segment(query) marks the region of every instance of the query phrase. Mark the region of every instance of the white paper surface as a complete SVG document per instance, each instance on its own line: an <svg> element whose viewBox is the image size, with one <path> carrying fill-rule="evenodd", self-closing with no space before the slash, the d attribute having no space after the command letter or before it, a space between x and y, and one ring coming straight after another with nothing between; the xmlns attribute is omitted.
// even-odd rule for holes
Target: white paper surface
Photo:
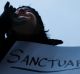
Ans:
<svg viewBox="0 0 80 74"><path fill-rule="evenodd" d="M65 47L55 46L42 44L30 42L17 41L14 45L10 50L8 53L5 57L0 64L0 74L15 74L13 73L18 74L72 74L70 73L75 74L80 74L80 47Z"/></svg>

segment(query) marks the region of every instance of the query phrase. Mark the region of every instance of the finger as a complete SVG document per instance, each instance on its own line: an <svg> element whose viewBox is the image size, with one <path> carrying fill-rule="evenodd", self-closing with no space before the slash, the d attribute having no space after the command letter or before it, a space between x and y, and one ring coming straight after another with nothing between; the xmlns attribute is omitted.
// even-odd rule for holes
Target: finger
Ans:
<svg viewBox="0 0 80 74"><path fill-rule="evenodd" d="M17 11L16 10L16 8L13 8L12 4L10 7L10 11L13 12Z"/></svg>
<svg viewBox="0 0 80 74"><path fill-rule="evenodd" d="M5 10L9 8L10 3L8 1L5 5L4 10L5 8Z"/></svg>
<svg viewBox="0 0 80 74"><path fill-rule="evenodd" d="M12 4L11 6L10 4L10 10L14 9L13 8Z"/></svg>
<svg viewBox="0 0 80 74"><path fill-rule="evenodd" d="M13 13L13 7L12 4L9 8L9 12Z"/></svg>
<svg viewBox="0 0 80 74"><path fill-rule="evenodd" d="M17 11L16 10L16 8L13 8L13 12Z"/></svg>

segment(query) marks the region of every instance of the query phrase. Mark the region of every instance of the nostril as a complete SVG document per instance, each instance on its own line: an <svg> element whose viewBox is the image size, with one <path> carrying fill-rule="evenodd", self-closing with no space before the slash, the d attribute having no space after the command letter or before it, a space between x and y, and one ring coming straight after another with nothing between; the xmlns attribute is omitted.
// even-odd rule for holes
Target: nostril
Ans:
<svg viewBox="0 0 80 74"><path fill-rule="evenodd" d="M24 12L24 9L21 9L18 11L23 12Z"/></svg>
<svg viewBox="0 0 80 74"><path fill-rule="evenodd" d="M20 13L25 13L25 10L24 9L20 9L19 12Z"/></svg>

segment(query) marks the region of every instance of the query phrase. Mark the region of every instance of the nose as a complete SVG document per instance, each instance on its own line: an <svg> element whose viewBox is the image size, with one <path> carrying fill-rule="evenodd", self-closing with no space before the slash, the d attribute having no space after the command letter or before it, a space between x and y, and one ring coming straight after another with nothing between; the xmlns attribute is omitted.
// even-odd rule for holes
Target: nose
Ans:
<svg viewBox="0 0 80 74"><path fill-rule="evenodd" d="M26 11L24 9L20 9L19 12L19 13L24 14Z"/></svg>

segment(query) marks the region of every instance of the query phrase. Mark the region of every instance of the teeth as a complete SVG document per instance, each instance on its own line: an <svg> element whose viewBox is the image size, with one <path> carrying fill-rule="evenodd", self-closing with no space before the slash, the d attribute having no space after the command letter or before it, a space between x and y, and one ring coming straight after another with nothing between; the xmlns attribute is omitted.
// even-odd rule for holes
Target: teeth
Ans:
<svg viewBox="0 0 80 74"><path fill-rule="evenodd" d="M23 18L30 19L30 17L24 16L19 16L19 18Z"/></svg>

